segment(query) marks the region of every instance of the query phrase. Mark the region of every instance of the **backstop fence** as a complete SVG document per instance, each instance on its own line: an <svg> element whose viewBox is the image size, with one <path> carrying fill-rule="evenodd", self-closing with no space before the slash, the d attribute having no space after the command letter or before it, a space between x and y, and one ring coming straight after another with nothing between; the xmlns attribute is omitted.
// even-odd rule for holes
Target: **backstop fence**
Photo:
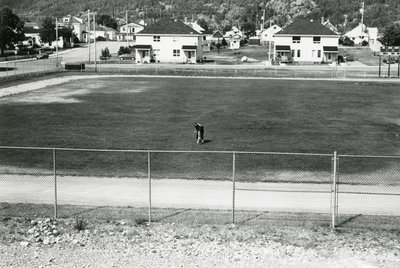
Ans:
<svg viewBox="0 0 400 268"><path fill-rule="evenodd" d="M22 60L6 61L0 62L0 80L12 80L19 79L25 77L32 77L40 75L54 72L58 72L62 70L61 62L62 58L58 57L59 58L38 59L34 58Z"/></svg>
<svg viewBox="0 0 400 268"><path fill-rule="evenodd" d="M0 215L6 216L83 217L97 217L107 219L128 218L147 222L162 221L205 223L242 223L251 224L264 221L290 221L306 224L316 222L334 228L342 226L361 226L390 227L397 226L400 222L400 156L339 155L335 152L330 154L222 151L173 151L151 150L114 150L14 147L0 146Z"/></svg>

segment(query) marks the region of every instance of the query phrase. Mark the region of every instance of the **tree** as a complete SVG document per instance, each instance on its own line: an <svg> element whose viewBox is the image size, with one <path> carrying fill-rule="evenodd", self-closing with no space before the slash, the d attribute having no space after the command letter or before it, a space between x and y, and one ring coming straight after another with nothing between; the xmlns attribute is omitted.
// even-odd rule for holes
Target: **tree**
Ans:
<svg viewBox="0 0 400 268"><path fill-rule="evenodd" d="M6 47L15 43L19 41L23 40L23 36L22 29L24 23L19 19L17 15L13 14L11 10L7 7L5 7L0 10L0 44L1 56L4 56L4 51Z"/></svg>
<svg viewBox="0 0 400 268"><path fill-rule="evenodd" d="M98 24L115 29L116 30L118 28L118 24L116 20L111 16L106 14L102 14L96 19L98 23Z"/></svg>
<svg viewBox="0 0 400 268"><path fill-rule="evenodd" d="M386 27L383 34L382 43L387 46L400 46L400 24L398 21L397 23L393 23Z"/></svg>
<svg viewBox="0 0 400 268"><path fill-rule="evenodd" d="M49 43L51 46L51 44L56 38L55 21L54 19L50 17L46 17L42 22L40 32L39 32L41 40L45 43Z"/></svg>
<svg viewBox="0 0 400 268"><path fill-rule="evenodd" d="M71 38L75 36L72 28L64 27L59 27L58 32L58 36L63 38L64 42L70 44Z"/></svg>
<svg viewBox="0 0 400 268"><path fill-rule="evenodd" d="M110 51L109 50L107 46L104 50L101 50L101 57L99 58L106 60L110 57L111 57Z"/></svg>

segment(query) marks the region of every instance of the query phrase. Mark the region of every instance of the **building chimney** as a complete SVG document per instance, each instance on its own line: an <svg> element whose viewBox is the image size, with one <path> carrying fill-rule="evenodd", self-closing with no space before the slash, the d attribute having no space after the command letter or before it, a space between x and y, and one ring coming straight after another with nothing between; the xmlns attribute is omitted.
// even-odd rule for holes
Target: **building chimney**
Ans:
<svg viewBox="0 0 400 268"><path fill-rule="evenodd" d="M325 22L324 17L321 17L321 24L324 24Z"/></svg>

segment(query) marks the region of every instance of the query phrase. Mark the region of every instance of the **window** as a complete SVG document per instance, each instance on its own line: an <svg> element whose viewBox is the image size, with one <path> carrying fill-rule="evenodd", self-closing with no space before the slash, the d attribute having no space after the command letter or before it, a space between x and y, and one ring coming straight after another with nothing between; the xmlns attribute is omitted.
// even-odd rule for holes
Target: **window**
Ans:
<svg viewBox="0 0 400 268"><path fill-rule="evenodd" d="M318 50L318 58L322 57L321 56L321 50Z"/></svg>
<svg viewBox="0 0 400 268"><path fill-rule="evenodd" d="M332 58L332 54L330 53L328 53L328 60L331 60Z"/></svg>
<svg viewBox="0 0 400 268"><path fill-rule="evenodd" d="M126 28L122 28L122 31L125 32L126 30Z"/></svg>
<svg viewBox="0 0 400 268"><path fill-rule="evenodd" d="M316 44L320 44L321 38L322 37L317 36L315 37L313 37L313 43Z"/></svg>
<svg viewBox="0 0 400 268"><path fill-rule="evenodd" d="M156 57L159 56L160 52L160 49L154 49L153 52L154 54L152 55Z"/></svg>
<svg viewBox="0 0 400 268"><path fill-rule="evenodd" d="M131 28L131 33L135 33L135 28Z"/></svg>
<svg viewBox="0 0 400 268"><path fill-rule="evenodd" d="M178 49L174 49L173 52L173 56L176 57L180 57L180 50Z"/></svg>
<svg viewBox="0 0 400 268"><path fill-rule="evenodd" d="M160 36L153 36L153 42L160 42Z"/></svg>
<svg viewBox="0 0 400 268"><path fill-rule="evenodd" d="M295 50L291 50L291 57L294 58L295 56Z"/></svg>
<svg viewBox="0 0 400 268"><path fill-rule="evenodd" d="M301 37L299 36L293 36L292 39L292 43L300 43Z"/></svg>
<svg viewBox="0 0 400 268"><path fill-rule="evenodd" d="M300 50L297 50L297 57L300 57L301 53L300 54Z"/></svg>

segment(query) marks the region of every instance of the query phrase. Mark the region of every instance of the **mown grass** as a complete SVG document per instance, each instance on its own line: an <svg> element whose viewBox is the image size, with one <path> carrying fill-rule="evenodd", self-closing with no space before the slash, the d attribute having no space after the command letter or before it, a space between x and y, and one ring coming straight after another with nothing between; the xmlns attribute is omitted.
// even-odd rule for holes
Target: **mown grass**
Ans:
<svg viewBox="0 0 400 268"><path fill-rule="evenodd" d="M0 145L117 149L195 150L262 151L316 153L332 154L335 150L343 154L398 154L400 127L398 123L399 114L397 101L400 97L397 84L310 81L205 79L159 78L104 78L74 81L65 84L4 98L0 104ZM136 153L63 152L57 152L57 171L61 174L110 176L139 176L147 173L147 155ZM204 179L231 178L232 159L230 154L176 154L154 153L152 157L152 169L155 177L183 177ZM237 155L238 179L252 181L265 180L265 174L276 172L331 172L331 157ZM1 166L52 171L52 151L4 150L0 151ZM340 166L346 173L372 172L397 166L397 161L354 160L348 167ZM195 143L193 128L194 121L205 124L207 143L200 145ZM51 99L47 103L40 100Z"/></svg>

